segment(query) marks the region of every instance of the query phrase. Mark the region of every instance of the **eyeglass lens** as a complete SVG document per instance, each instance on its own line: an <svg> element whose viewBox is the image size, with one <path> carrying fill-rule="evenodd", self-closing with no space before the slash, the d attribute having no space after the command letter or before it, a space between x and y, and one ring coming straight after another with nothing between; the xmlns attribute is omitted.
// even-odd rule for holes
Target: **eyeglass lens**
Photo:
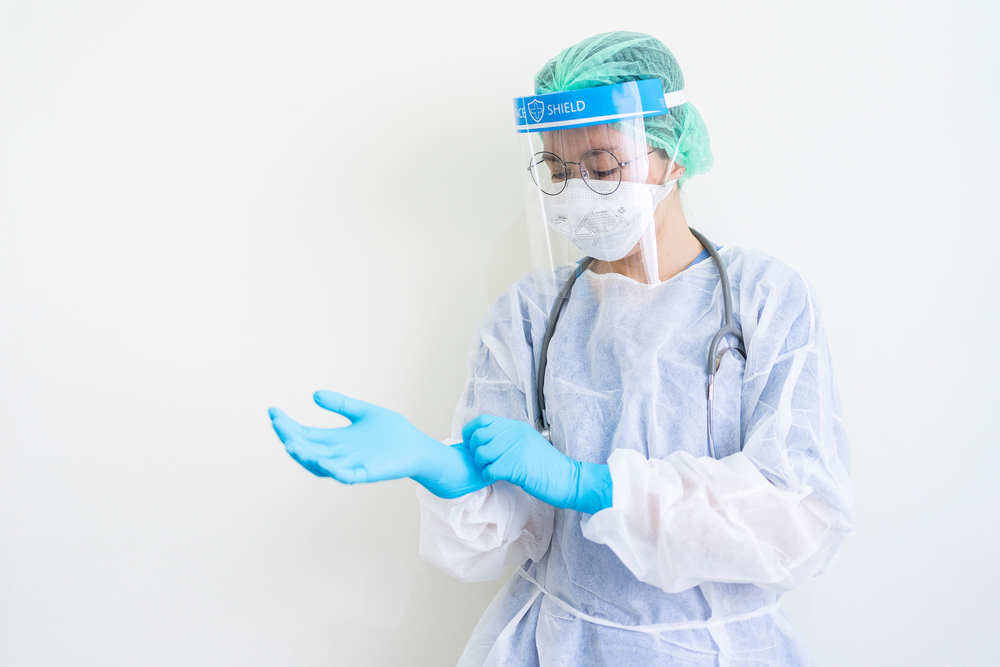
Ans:
<svg viewBox="0 0 1000 667"><path fill-rule="evenodd" d="M529 171L534 182L544 194L557 195L566 187L566 183L572 178L581 178L590 189L599 194L611 194L617 189L622 179L622 165L611 152L601 149L594 149L584 154L578 162L566 162L554 153L544 151L535 153L529 165Z"/></svg>

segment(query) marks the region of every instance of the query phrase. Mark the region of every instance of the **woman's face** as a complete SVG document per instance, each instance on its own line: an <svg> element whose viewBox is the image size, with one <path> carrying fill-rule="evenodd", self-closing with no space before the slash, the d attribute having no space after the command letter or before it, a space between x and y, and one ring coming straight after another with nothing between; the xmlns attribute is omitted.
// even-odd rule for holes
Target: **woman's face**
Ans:
<svg viewBox="0 0 1000 667"><path fill-rule="evenodd" d="M670 166L669 162L645 142L645 138L631 137L607 124L588 127L542 132L544 150L556 157L547 159L547 165L552 172L553 181L584 177L599 180L618 180L637 183L660 184L667 180L667 170ZM683 173L683 167L676 166L670 171ZM671 178L679 177L672 174Z"/></svg>
<svg viewBox="0 0 1000 667"><path fill-rule="evenodd" d="M684 167L672 163L664 154L646 143L644 130L640 120L624 133L609 125L601 125L542 132L543 150L549 154L542 158L550 172L552 186L558 190L561 181L585 176L589 179L618 181L627 182L659 185L683 175ZM659 204L654 214L658 225L665 221L672 204L676 207L676 190ZM640 244L636 244L621 260L634 263L640 259Z"/></svg>

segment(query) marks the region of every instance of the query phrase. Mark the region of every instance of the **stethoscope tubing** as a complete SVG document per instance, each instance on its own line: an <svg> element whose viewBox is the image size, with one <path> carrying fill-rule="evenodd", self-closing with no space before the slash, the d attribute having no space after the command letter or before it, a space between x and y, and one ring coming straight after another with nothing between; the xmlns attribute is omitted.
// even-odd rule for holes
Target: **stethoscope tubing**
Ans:
<svg viewBox="0 0 1000 667"><path fill-rule="evenodd" d="M718 352L719 345L729 335L735 336L739 342L739 346L734 348L730 347L723 350L734 349L746 358L745 347L741 330L734 323L731 288L726 269L714 245L701 233L689 227L690 231L704 247L709 254L719 273L722 290L724 313L723 325L710 342L707 365L708 381L707 399L708 403L708 416L707 429L710 455L716 459L712 419L714 396L714 378L721 361ZM536 383L536 413L535 428L546 440L550 438L549 422L545 413L544 380L547 367L548 350L560 316L570 297L572 289L576 281L595 259L591 257L585 257L570 276L555 300L549 319L542 345Z"/></svg>

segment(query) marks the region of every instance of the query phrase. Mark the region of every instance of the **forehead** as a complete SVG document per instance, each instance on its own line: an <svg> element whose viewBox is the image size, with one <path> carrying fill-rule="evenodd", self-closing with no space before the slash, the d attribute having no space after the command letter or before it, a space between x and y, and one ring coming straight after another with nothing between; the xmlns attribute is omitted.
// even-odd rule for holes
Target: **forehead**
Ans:
<svg viewBox="0 0 1000 667"><path fill-rule="evenodd" d="M545 150L555 153L560 156L575 157L594 149L604 149L616 154L629 154L634 152L636 146L643 146L645 141L639 141L624 134L610 125L596 125L586 127L542 132L542 139Z"/></svg>

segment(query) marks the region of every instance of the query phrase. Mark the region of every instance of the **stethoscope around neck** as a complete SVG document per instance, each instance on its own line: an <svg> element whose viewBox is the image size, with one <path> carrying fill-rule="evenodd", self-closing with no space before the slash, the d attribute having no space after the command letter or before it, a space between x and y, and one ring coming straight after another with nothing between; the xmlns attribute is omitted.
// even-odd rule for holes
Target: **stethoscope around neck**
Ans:
<svg viewBox="0 0 1000 667"><path fill-rule="evenodd" d="M707 362L708 381L707 392L708 409L707 414L707 432L710 454L717 459L713 434L713 423L714 379L724 354L731 349L737 352L746 359L745 347L741 330L734 325L733 315L731 289L726 269L714 245L704 235L689 227L690 231L704 247L711 257L720 276L724 306L724 318L723 325L714 336L709 346ZM569 299L573 286L578 278L595 260L591 257L585 257L570 276L557 297L552 309L542 346L536 384L536 417L535 428L545 439L550 439L550 423L545 412L544 382L547 364L547 353L561 313ZM727 335L734 335L739 342L737 347L727 346L719 350L720 346Z"/></svg>

